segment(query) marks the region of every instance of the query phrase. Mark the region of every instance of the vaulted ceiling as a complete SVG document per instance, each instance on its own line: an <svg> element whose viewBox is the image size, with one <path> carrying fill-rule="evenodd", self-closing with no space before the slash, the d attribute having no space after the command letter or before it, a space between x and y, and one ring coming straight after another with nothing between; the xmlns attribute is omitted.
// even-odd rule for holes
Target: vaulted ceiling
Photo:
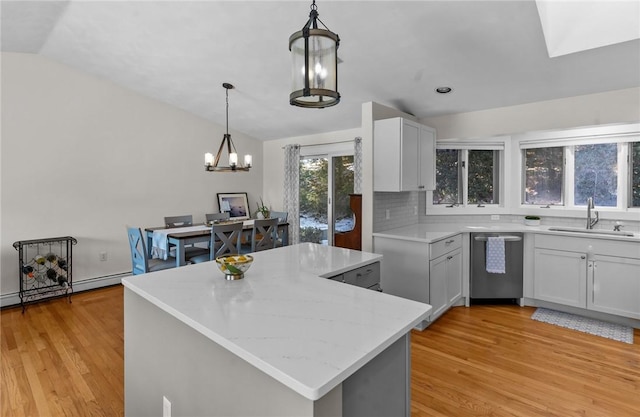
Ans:
<svg viewBox="0 0 640 417"><path fill-rule="evenodd" d="M230 128L264 140L339 130L361 126L361 103L373 101L403 110L420 118L534 102L640 86L640 41L636 39L549 58L536 1L316 1L321 20L340 37L339 90L343 99L337 106L320 110L296 108L288 104L291 74L288 38L306 22L311 1L10 1L2 0L2 51L37 54L114 82L143 94L221 124L225 125L225 91L220 84L228 81L237 87L230 92ZM433 91L438 86L451 86L454 92L442 96ZM592 29L594 35L607 33L607 26L595 24ZM579 15L576 22L585 27Z"/></svg>

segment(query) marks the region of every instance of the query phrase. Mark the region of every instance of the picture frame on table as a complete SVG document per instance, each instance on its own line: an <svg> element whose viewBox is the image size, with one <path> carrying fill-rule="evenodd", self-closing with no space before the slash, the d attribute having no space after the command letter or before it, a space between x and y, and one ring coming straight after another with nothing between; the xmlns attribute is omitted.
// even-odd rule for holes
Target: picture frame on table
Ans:
<svg viewBox="0 0 640 417"><path fill-rule="evenodd" d="M250 213L247 194L246 192L240 192L238 193L217 193L218 206L221 213L228 212L231 220L246 220L250 219Z"/></svg>

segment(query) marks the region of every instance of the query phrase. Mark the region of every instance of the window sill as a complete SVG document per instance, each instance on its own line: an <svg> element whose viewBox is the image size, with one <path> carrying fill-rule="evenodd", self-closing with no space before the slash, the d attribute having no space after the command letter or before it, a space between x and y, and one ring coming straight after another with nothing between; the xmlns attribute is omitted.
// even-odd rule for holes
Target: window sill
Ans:
<svg viewBox="0 0 640 417"><path fill-rule="evenodd" d="M477 205L451 207L441 206L428 206L426 210L426 215L476 215L509 214L508 210L502 206L486 204L482 207L478 207Z"/></svg>
<svg viewBox="0 0 640 417"><path fill-rule="evenodd" d="M568 217L577 218L586 217L587 210L586 207L582 208L566 208L562 206L543 208L539 206L530 206L522 205L513 211L513 215L536 215L542 217ZM607 207L596 207L595 209L599 214L601 220L623 220L640 221L640 208L622 209Z"/></svg>

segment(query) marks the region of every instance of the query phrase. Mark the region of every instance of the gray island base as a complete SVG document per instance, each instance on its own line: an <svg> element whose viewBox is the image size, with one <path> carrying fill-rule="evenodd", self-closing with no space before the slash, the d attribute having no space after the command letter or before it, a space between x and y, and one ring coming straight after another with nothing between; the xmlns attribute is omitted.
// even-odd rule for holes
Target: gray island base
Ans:
<svg viewBox="0 0 640 417"><path fill-rule="evenodd" d="M226 281L213 263L205 263L154 273L125 278L125 415L130 416L163 416L163 401L169 401L172 416L410 416L410 329L428 316L431 306L323 278L381 261L380 255L310 244L301 244L254 254L254 263L242 281Z"/></svg>

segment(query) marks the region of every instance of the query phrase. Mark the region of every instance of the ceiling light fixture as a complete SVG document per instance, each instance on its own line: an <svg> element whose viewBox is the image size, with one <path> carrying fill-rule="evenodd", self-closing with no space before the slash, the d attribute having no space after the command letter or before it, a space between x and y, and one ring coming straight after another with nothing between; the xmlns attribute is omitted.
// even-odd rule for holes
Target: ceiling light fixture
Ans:
<svg viewBox="0 0 640 417"><path fill-rule="evenodd" d="M452 92L452 88L445 86L441 86L443 87L438 87L434 90L438 93L441 94L446 94Z"/></svg>
<svg viewBox="0 0 640 417"><path fill-rule="evenodd" d="M225 83L221 84L226 90L226 132L224 135L214 161L213 153L205 153L205 170L211 172L225 172L248 171L250 170L252 163L252 156L248 154L244 156L244 165L238 165L238 155L233 142L229 133L228 125L229 115L229 105L228 94L229 90L234 88L233 84ZM229 159L229 166L218 166L218 164L226 142Z"/></svg>
<svg viewBox="0 0 640 417"><path fill-rule="evenodd" d="M340 40L338 35L330 31L318 17L317 6L313 0L309 19L301 30L291 35L289 39L289 49L292 54L292 92L290 96L290 104L301 107L310 108L321 108L333 106L339 103L340 95L337 89L337 67L338 63L337 52ZM318 21L323 25L324 29L318 29Z"/></svg>

